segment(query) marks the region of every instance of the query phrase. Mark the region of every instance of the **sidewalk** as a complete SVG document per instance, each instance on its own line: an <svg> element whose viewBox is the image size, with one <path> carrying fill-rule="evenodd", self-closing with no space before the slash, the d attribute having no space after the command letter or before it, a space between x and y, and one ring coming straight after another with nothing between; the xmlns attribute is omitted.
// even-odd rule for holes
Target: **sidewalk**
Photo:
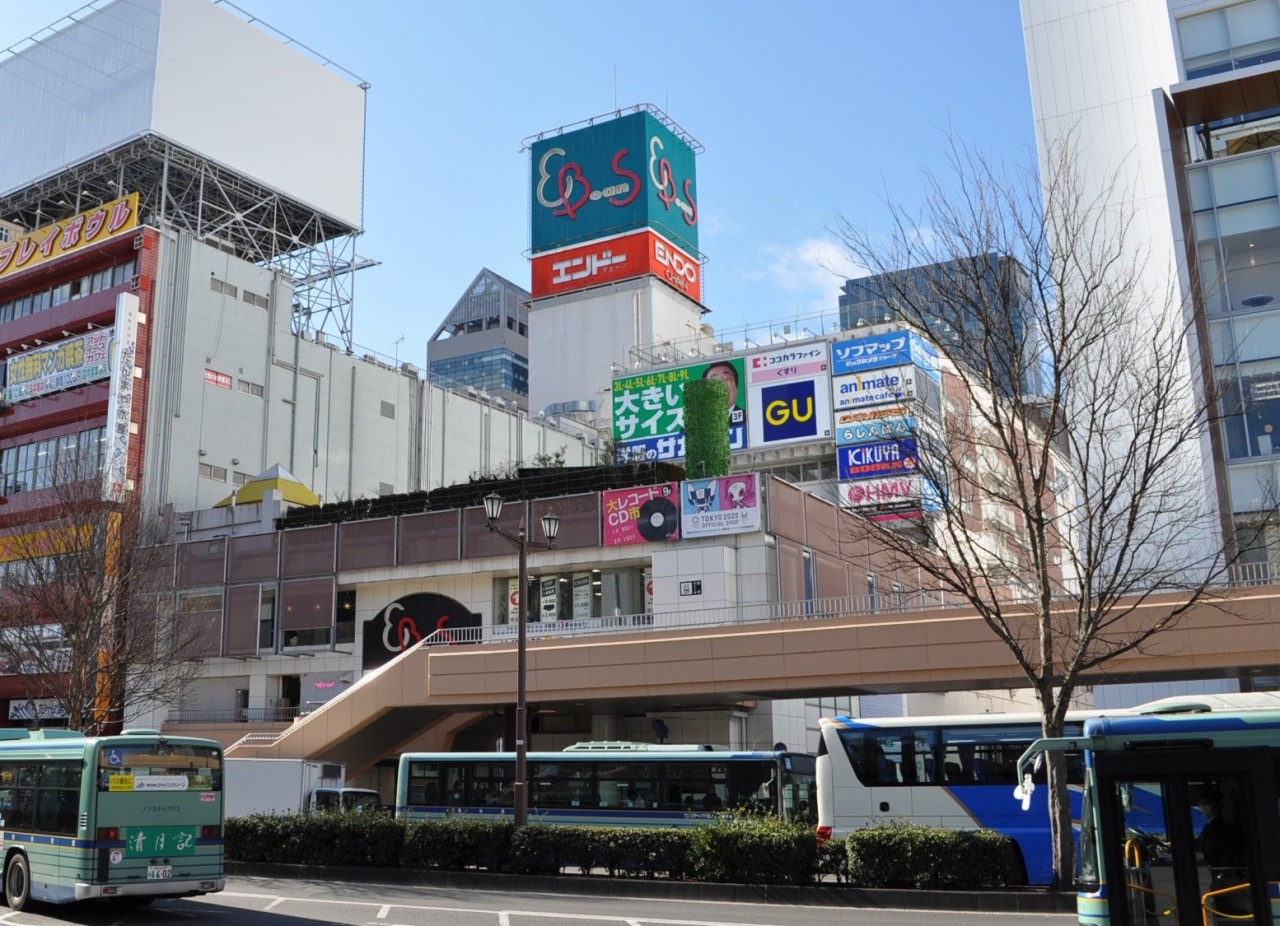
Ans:
<svg viewBox="0 0 1280 926"><path fill-rule="evenodd" d="M384 868L328 867L323 868L278 864L226 862L227 876L287 879L318 879L358 883L429 887L456 890L498 890L628 898L783 904L795 906L841 906L865 908L983 912L1074 913L1076 895L1036 890L968 892L889 890L872 890L831 883L802 886L720 884L657 879L615 878L598 875L525 875L476 871L411 870Z"/></svg>

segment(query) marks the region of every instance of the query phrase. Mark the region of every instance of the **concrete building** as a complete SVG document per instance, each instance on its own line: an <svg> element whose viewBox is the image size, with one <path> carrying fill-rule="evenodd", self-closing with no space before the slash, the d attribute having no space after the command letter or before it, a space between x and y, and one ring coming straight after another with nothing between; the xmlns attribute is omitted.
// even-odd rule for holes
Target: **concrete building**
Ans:
<svg viewBox="0 0 1280 926"><path fill-rule="evenodd" d="M349 276L362 263L353 250L361 219L364 83L287 47L229 11L202 0L126 0L101 7L0 61L0 90L29 104L14 113L0 150L0 210L6 237L0 244L0 360L5 374L0 440L0 536L27 528L53 500L52 483L69 475L101 480L107 498L140 492L152 508L186 512L208 508L279 464L324 499L352 499L420 491L561 450L570 464L587 462L595 451L578 434L422 378L412 364L395 365L352 350ZM300 127L281 123L259 89L264 86L289 87L327 115ZM243 66L214 83L225 47L243 48ZM18 694L20 679L0 679L0 696ZM111 60L113 68L83 65Z"/></svg>
<svg viewBox="0 0 1280 926"><path fill-rule="evenodd" d="M1113 175L1136 219L1135 236L1150 253L1145 270L1155 291L1173 279L1187 307L1194 336L1192 377L1221 392L1222 417L1203 452L1206 490L1217 498L1225 525L1251 526L1274 501L1276 429L1280 424L1280 370L1275 369L1280 222L1277 204L1275 109L1280 102L1274 83L1280 68L1280 7L1272 0L1136 0L1072 3L1023 0L1022 11L1037 135L1041 148L1073 137L1082 153L1084 172L1096 194ZM1244 552L1246 562L1271 563L1275 536L1268 530ZM1203 356L1204 376L1193 364Z"/></svg>

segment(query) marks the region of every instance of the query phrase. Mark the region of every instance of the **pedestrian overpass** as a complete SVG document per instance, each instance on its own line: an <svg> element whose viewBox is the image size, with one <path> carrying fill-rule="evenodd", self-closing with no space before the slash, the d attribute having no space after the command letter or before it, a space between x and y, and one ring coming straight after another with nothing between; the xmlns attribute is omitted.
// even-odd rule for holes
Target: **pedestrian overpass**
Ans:
<svg viewBox="0 0 1280 926"><path fill-rule="evenodd" d="M592 626L588 635L543 638L546 628L530 624L527 652L527 701L540 706L568 705L600 711L687 709L713 703L853 693L913 692L1026 687L1026 680L1006 647L971 608L945 607L854 613L826 602L787 602L737 614L738 620L697 626L665 625L661 614L642 627ZM516 646L514 640L489 636L474 643L425 641L366 675L348 690L278 734L251 734L228 748L228 755L345 761L350 775L359 774L383 756L401 751L430 730L512 704L516 697ZM1280 586L1267 585L1222 592L1221 597L1195 605L1173 628L1083 677L1085 684L1277 674L1280 670ZM1180 603L1177 593L1154 597L1138 608L1133 619L1147 625ZM1028 635L1035 636L1034 622L1028 615ZM487 635L511 628L483 628Z"/></svg>

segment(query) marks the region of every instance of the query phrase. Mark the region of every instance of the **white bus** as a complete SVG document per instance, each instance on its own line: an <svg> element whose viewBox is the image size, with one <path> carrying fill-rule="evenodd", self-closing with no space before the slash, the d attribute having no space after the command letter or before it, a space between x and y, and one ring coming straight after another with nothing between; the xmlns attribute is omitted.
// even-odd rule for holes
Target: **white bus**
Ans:
<svg viewBox="0 0 1280 926"><path fill-rule="evenodd" d="M1042 733L1038 714L983 714L954 716L865 719L842 717L822 719L816 769L819 839L838 838L870 824L901 820L932 826L993 829L1011 837L1017 845L1028 884L1049 884L1052 873L1047 787L1036 790L1029 814L1014 797L1018 758ZM1080 819L1081 760L1078 754L1067 755L1073 819ZM1066 736L1079 735L1084 720L1099 712L1071 712L1064 731Z"/></svg>

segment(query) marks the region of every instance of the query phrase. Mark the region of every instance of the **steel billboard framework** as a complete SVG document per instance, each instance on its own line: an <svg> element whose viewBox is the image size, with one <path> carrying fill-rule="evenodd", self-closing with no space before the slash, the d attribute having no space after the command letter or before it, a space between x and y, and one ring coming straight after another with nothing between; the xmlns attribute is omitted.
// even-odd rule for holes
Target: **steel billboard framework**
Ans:
<svg viewBox="0 0 1280 926"><path fill-rule="evenodd" d="M247 261L282 272L294 282L293 325L295 333L324 332L334 335L349 354L353 351L353 271L377 264L356 256L355 245L360 229L152 133L144 135L32 183L0 199L0 218L27 228L37 228L132 191L138 191L143 225L178 229Z"/></svg>

